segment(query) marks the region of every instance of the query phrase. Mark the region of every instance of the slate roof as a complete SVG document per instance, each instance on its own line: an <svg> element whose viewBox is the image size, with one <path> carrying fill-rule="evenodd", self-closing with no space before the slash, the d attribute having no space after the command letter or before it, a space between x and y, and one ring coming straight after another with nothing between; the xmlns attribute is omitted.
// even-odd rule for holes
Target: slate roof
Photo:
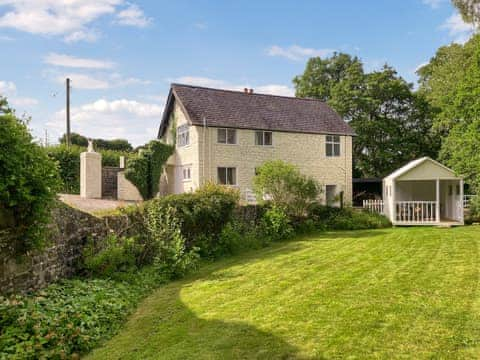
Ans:
<svg viewBox="0 0 480 360"><path fill-rule="evenodd" d="M319 100L261 94L246 94L245 92L216 89L178 84L172 84L160 127L159 136L162 136L167 125L174 98L178 101L185 114L192 124L203 126L205 118L206 126L281 131L290 132L328 134L355 135L351 127L331 108L326 104Z"/></svg>

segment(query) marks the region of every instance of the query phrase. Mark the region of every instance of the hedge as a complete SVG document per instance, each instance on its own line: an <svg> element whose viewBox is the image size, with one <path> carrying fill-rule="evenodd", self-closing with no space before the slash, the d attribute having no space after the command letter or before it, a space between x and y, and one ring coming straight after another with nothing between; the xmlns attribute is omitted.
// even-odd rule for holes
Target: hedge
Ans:
<svg viewBox="0 0 480 360"><path fill-rule="evenodd" d="M49 156L57 161L61 178L63 183L61 191L62 192L70 194L79 194L80 190L80 154L86 151L86 148L75 145L68 147L65 145L57 145L46 148ZM120 156L131 156L131 153L108 150L99 150L99 152L102 156L102 166L119 166L119 162Z"/></svg>

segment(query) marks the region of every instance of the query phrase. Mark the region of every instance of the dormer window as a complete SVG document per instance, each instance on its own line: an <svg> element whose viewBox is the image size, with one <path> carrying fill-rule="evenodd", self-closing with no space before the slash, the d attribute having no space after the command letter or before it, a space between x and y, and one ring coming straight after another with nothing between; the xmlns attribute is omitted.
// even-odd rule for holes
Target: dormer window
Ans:
<svg viewBox="0 0 480 360"><path fill-rule="evenodd" d="M190 144L189 133L189 126L188 124L184 124L177 127L177 147L181 147L186 146Z"/></svg>

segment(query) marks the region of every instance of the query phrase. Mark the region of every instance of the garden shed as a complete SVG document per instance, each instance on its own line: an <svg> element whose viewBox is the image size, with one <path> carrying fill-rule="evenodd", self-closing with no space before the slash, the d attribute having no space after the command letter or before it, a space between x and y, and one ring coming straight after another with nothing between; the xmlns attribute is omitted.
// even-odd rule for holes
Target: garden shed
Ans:
<svg viewBox="0 0 480 360"><path fill-rule="evenodd" d="M463 225L464 216L463 199L463 179L455 174L453 170L428 157L425 157L412 161L394 172L383 179L384 214L391 220L394 225Z"/></svg>

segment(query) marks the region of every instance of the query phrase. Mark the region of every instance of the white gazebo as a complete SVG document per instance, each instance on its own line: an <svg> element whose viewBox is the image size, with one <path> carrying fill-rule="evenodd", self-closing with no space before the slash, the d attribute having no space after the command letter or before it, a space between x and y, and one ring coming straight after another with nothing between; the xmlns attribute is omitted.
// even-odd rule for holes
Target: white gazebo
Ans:
<svg viewBox="0 0 480 360"><path fill-rule="evenodd" d="M395 225L463 225L464 218L463 197L463 179L456 176L451 169L428 157L425 157L412 161L383 179L383 193L384 213L391 221Z"/></svg>

